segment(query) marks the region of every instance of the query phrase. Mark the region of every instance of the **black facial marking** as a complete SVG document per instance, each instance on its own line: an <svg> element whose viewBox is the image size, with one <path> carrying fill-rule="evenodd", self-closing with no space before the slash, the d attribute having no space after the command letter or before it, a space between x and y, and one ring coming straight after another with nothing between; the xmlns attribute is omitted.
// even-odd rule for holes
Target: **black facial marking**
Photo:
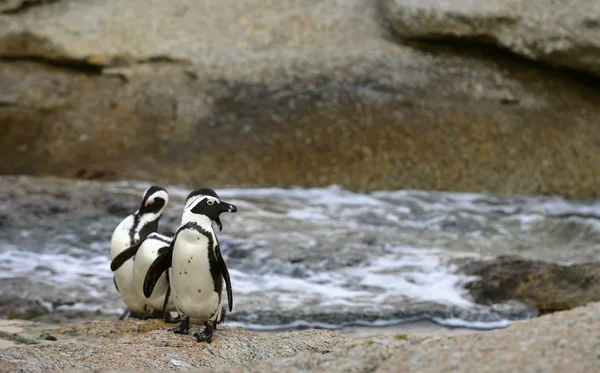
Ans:
<svg viewBox="0 0 600 373"><path fill-rule="evenodd" d="M154 203L153 203L146 205L145 202L142 205L139 210L139 214L153 213L157 213L163 208L165 204L165 200L164 199L160 197L156 197L155 199L154 197Z"/></svg>
<svg viewBox="0 0 600 373"><path fill-rule="evenodd" d="M211 220L216 222L220 229L222 229L222 225L219 218L220 214L224 212L236 212L238 208L233 205L223 201L218 202L213 199L206 198L196 203L196 204L190 211L195 214L204 215L210 218Z"/></svg>
<svg viewBox="0 0 600 373"><path fill-rule="evenodd" d="M156 185L151 185L146 191L142 199L142 206L144 205L149 197L155 193L159 191L166 191L165 189L161 187Z"/></svg>
<svg viewBox="0 0 600 373"><path fill-rule="evenodd" d="M135 238L136 232L140 231L140 241L144 240L150 233L157 231L158 227L158 219L148 224L140 229L141 216L146 213L158 213L164 206L166 202L163 198L155 198L154 203L148 206L145 205L150 196L159 191L166 191L165 189L159 186L151 186L145 192L139 209L137 213L133 214L134 221L129 232L129 246L132 246L138 243Z"/></svg>
<svg viewBox="0 0 600 373"><path fill-rule="evenodd" d="M150 213L157 213L164 206L166 201L161 198L155 198L154 203L147 206L146 205L150 197L156 193L160 191L168 192L164 188L157 185L151 185L145 192L142 198L141 204L139 210L139 214Z"/></svg>
<svg viewBox="0 0 600 373"><path fill-rule="evenodd" d="M218 217L220 213L218 205L215 200L209 199L204 199L195 205L191 212L195 214L200 214L208 216L211 220L215 220ZM209 202L213 204L209 206Z"/></svg>

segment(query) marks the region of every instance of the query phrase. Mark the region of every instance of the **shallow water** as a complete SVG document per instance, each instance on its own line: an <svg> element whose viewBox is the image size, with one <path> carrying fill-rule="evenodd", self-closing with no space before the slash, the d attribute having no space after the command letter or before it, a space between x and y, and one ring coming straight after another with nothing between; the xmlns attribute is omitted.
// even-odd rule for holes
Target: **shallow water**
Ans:
<svg viewBox="0 0 600 373"><path fill-rule="evenodd" d="M427 319L443 325L482 328L504 327L512 321L533 316L535 311L514 302L490 307L473 304L463 286L472 279L456 272L455 259L493 257L506 254L567 263L600 260L600 200L575 201L546 197L503 197L479 194L440 193L417 191L397 191L360 194L334 187L306 189L218 189L221 198L237 205L239 213L222 215L224 229L219 235L223 253L230 270L234 291L234 311L227 317L228 324L266 330L311 327L336 328L361 325L382 326ZM63 214L58 218L25 219L0 230L0 291L3 296L36 299L53 313L87 311L91 318L115 318L125 307L114 288L109 267L109 239L123 215L91 214ZM188 188L168 187L172 200L161 223L161 230L175 230ZM105 191L123 196L135 206L148 184L120 182L102 184ZM10 209L9 201L1 208Z"/></svg>

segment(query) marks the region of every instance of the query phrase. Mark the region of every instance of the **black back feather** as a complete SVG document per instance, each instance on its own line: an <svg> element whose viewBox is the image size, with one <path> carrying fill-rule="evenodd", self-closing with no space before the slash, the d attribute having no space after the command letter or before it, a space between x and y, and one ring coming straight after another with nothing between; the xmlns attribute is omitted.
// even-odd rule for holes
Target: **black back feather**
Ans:
<svg viewBox="0 0 600 373"><path fill-rule="evenodd" d="M132 246L131 246L123 251L114 258L111 262L111 263L110 267L113 272L117 270L128 260L134 257L136 254L141 245L141 242Z"/></svg>
<svg viewBox="0 0 600 373"><path fill-rule="evenodd" d="M143 288L144 294L146 298L150 298L156 284L160 278L163 273L171 267L172 261L172 254L173 248L172 243L171 245L158 249L158 255L149 268L146 274L144 281Z"/></svg>

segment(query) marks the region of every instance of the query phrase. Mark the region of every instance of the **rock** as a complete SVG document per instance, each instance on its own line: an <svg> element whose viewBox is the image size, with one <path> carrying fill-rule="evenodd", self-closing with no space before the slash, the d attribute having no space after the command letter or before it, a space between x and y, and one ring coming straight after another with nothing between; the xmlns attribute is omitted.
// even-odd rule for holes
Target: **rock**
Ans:
<svg viewBox="0 0 600 373"><path fill-rule="evenodd" d="M378 373L397 372L491 372L495 373L521 371L566 372L579 373L597 370L600 363L598 353L600 346L598 335L600 328L600 303L595 303L587 306L528 321L517 322L506 329L420 340L389 337L358 342L328 354L301 353L293 357L273 361L259 362L243 366L221 367L209 371L222 373L273 372L374 372ZM209 370L201 369L193 372L206 372Z"/></svg>
<svg viewBox="0 0 600 373"><path fill-rule="evenodd" d="M590 302L600 302L600 263L588 263L568 265L521 259L516 257L500 257L490 261L474 261L463 265L460 271L471 276L478 276L477 280L466 285L475 302L487 305L515 300L537 308L541 314L570 309L584 305Z"/></svg>
<svg viewBox="0 0 600 373"><path fill-rule="evenodd" d="M3 294L0 297L0 317L11 319L31 319L46 315L50 312L42 303L42 302L29 299L25 299L17 298Z"/></svg>
<svg viewBox="0 0 600 373"><path fill-rule="evenodd" d="M585 0L576 0L562 1L546 0L474 1L468 0L458 1L436 0L380 0L383 11L399 36L415 39L472 39L506 48L512 52L532 59L544 61L557 66L562 66L588 72L600 76L600 2Z"/></svg>
<svg viewBox="0 0 600 373"><path fill-rule="evenodd" d="M167 326L160 321L94 322L51 328L51 334L57 336L57 340L36 345L22 345L4 349L0 355L0 368L30 372L54 370L71 371L95 370L120 372L143 371L241 372L422 372L426 373L446 371L465 372L479 371L496 372L531 371L583 373L598 370L600 341L597 337L600 329L600 302L527 321L516 322L506 329L441 336L419 336L395 334L366 339L348 339L327 331L312 330L271 334L257 334L238 328L222 327L212 344L193 342L191 336L175 335L164 330ZM32 324L29 331L42 329L44 325Z"/></svg>
<svg viewBox="0 0 600 373"><path fill-rule="evenodd" d="M27 333L33 333L34 328L55 338L49 341L44 338L40 349L29 349L23 344L3 350L0 356L0 369L18 369L22 372L35 372L100 369L113 369L165 371L171 371L201 367L215 367L221 365L240 365L251 361L272 359L290 356L302 351L316 352L321 354L331 352L348 343L348 339L328 331L307 331L276 334L261 334L248 331L242 328L222 326L216 331L212 344L197 343L192 335L177 335L166 330L174 325L157 320L147 321L128 320L120 322L111 322L99 321L53 327L37 324L28 325Z"/></svg>
<svg viewBox="0 0 600 373"><path fill-rule="evenodd" d="M193 184L210 182L216 187L230 185L318 186L336 184L353 189L423 189L576 196L597 196L600 183L599 160L600 144L596 141L599 93L586 77L533 64L497 51L418 46L396 41L377 2L368 0L291 2L252 0L206 1L180 0L169 2L135 0L126 2L62 0L0 15L0 119L4 124L0 147L0 173L47 175L93 179L144 179L159 183Z"/></svg>

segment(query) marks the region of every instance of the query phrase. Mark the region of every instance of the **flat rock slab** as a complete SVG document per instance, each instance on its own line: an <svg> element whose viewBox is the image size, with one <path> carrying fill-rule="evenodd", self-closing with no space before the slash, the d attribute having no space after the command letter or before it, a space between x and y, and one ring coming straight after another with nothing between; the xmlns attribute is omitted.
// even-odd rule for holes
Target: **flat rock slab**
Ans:
<svg viewBox="0 0 600 373"><path fill-rule="evenodd" d="M327 354L301 353L293 357L274 361L261 362L250 365L211 369L210 372L237 373L262 372L359 372L394 373L403 372L428 373L451 372L492 372L496 373L523 372L555 372L584 373L600 371L600 303L594 303L587 306L526 321L518 322L505 329L479 333L474 333L423 340L414 340L410 337L399 335L377 339L359 341L341 350ZM194 372L209 372L203 369Z"/></svg>
<svg viewBox="0 0 600 373"><path fill-rule="evenodd" d="M65 325L46 330L43 324L28 323L28 333L45 331L58 340L42 344L8 348L0 351L0 371L44 372L61 370L73 372L87 370L121 372L166 371L219 372L380 372L503 372L530 371L584 373L599 371L600 364L600 303L591 303L586 306L525 321L517 322L505 329L449 335L419 336L383 333L379 337L356 339L349 339L328 331L311 330L273 334L258 334L239 328L224 327L218 331L212 344L196 343L191 336L175 335L164 330L169 327L160 320L147 321L95 322Z"/></svg>
<svg viewBox="0 0 600 373"><path fill-rule="evenodd" d="M599 95L595 82L576 74L549 68L546 64L533 64L495 47L483 51L481 46L459 48L437 45L430 49L399 41L392 29L419 38L418 29L447 36L454 11L474 25L459 35L512 35L527 41L518 53L533 56L538 37L549 37L539 44L550 61L588 71L598 64L595 56L598 39L593 21L598 5L581 1L563 2L582 5L573 11L552 3L539 21L535 10L550 1L536 1L521 15L506 2L438 2L434 1L314 0L296 1L264 0L218 0L128 1L104 0L4 1L0 21L0 122L4 124L0 145L0 173L46 175L92 179L154 180L160 183L195 184L209 180L216 186L322 186L335 184L356 190L417 189L576 196L597 196L600 184L597 133ZM564 21L584 24L588 14L590 28L563 26Z"/></svg>
<svg viewBox="0 0 600 373"><path fill-rule="evenodd" d="M560 66L564 66L600 75L600 2L592 0L568 0L564 1L546 0L506 0L502 1L460 0L381 0L382 8L398 34L404 37L424 39L463 38L474 39L510 49L514 53Z"/></svg>
<svg viewBox="0 0 600 373"><path fill-rule="evenodd" d="M341 345L348 343L348 339L328 331L306 331L275 334L259 334L237 327L222 326L215 332L212 344L196 342L192 335L176 335L165 330L173 325L157 320L140 321L134 319L119 322L103 321L66 325L56 328L48 328L43 324L35 324L41 338L52 338L57 340L33 346L21 344L0 351L0 371L42 372L71 370L108 369L139 369L156 371L185 370L200 367L212 367L224 365L237 365L257 360L275 359L294 355L301 351L326 353L336 349ZM33 333L30 326L29 333Z"/></svg>

